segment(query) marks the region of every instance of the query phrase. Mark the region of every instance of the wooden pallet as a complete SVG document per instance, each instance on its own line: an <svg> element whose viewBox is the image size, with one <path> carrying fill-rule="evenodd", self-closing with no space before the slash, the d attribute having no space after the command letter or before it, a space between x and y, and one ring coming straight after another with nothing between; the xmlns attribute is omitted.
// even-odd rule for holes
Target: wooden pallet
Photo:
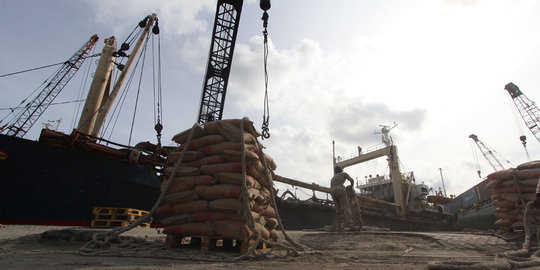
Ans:
<svg viewBox="0 0 540 270"><path fill-rule="evenodd" d="M114 214L95 214L94 217L95 220L107 220L126 221L133 222L142 216L136 215L131 215L120 214L122 215Z"/></svg>
<svg viewBox="0 0 540 270"><path fill-rule="evenodd" d="M91 221L91 227L111 228L116 227L122 227L130 225L132 222L124 220L98 220L96 219ZM141 228L149 228L151 224L147 223L142 223L136 227Z"/></svg>
<svg viewBox="0 0 540 270"><path fill-rule="evenodd" d="M128 215L141 216L146 214L150 212L142 210L137 209L127 208L123 208L103 207L94 207L93 210L93 214L98 215L96 214L115 215Z"/></svg>
<svg viewBox="0 0 540 270"><path fill-rule="evenodd" d="M254 240L250 240L244 239L244 240L221 238L223 237L205 236L190 236L184 237L179 235L169 234L168 233L165 244L166 248L196 248L203 252L223 251L227 251L238 252L242 254L246 253L248 250L250 245L254 243ZM259 252L267 252L271 249L267 247L265 243L261 242L256 250Z"/></svg>

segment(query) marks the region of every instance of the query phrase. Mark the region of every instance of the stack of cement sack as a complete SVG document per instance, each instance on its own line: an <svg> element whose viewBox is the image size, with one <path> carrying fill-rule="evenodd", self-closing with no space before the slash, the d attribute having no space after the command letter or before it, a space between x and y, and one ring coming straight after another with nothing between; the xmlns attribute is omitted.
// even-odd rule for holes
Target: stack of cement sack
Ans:
<svg viewBox="0 0 540 270"><path fill-rule="evenodd" d="M526 203L534 199L536 195L536 191L540 175L540 161L532 161L520 165L515 168L498 171L488 175L489 183L486 187L494 190L492 195L493 203L497 208L493 211L498 220L494 223L502 230L519 230L523 228L524 207L523 202Z"/></svg>
<svg viewBox="0 0 540 270"><path fill-rule="evenodd" d="M214 121L205 124L204 128L200 126L195 126L191 143L186 145L191 129L186 130L174 136L173 140L180 145L177 152L170 153L168 157L168 167L164 170L167 177L171 175L183 149L187 149L180 165L176 170L164 198L166 204L157 209L159 214L167 217L161 221L165 228L164 233L183 236L207 236L241 240L251 238L255 235L247 224L248 215L252 216L255 222L255 228L265 240L271 239L277 241L278 235L275 229L278 225L276 213L271 203L271 183L265 174L256 138L260 135L246 117L245 120L238 119ZM242 196L244 179L242 175L242 151L241 136L243 136L246 161L246 184L250 213L245 214ZM271 158L265 154L266 163L272 176L276 166ZM244 120L244 132L240 131L240 122Z"/></svg>

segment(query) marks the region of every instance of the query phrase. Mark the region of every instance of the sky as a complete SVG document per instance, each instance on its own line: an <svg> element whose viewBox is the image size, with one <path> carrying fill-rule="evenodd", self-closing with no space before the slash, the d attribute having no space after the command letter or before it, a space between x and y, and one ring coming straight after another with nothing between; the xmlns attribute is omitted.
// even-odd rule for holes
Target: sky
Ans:
<svg viewBox="0 0 540 270"><path fill-rule="evenodd" d="M483 177L494 171L468 136L473 133L498 154L505 167L514 167L528 160L518 137L526 134L528 153L533 161L540 158L540 144L524 124L504 87L509 82L515 83L530 100L540 101L540 38L537 34L540 28L540 2L532 0L456 0L408 1L390 0L370 1L274 0L269 11L268 87L271 137L262 142L277 164L276 174L306 182L327 186L332 176L332 141L337 155L345 157L356 152L358 145L366 150L381 143L380 125L395 126L389 133L398 149L401 171L413 171L417 182L422 182L436 190L444 184L447 194L458 195L481 181L477 173L478 166ZM216 0L187 1L97 0L67 1L7 0L0 3L0 36L0 75L65 61L94 33L100 37L95 54L101 50L105 38L113 36L122 42L141 19L154 12L159 17L162 70L163 145L174 145L171 139L175 134L191 127L197 119L216 6ZM260 131L263 115L264 85L262 23L258 0L245 0L243 7L224 109L224 119L249 117ZM55 67L0 78L0 120L55 71ZM130 145L142 141L157 142L154 128L154 107L152 86L144 83L141 92ZM76 102L52 106L43 115L25 138L36 140L44 123L61 119L58 130L69 134L78 120ZM84 83L84 74L92 74L96 60L88 60L89 66L78 73L54 101L63 102L84 98L90 82ZM127 144L132 121L135 95L126 97L126 106L109 138L114 141ZM344 169L361 183L367 175L388 174L386 160L381 159ZM296 194L301 197L311 196L310 191L298 189ZM283 184L275 184L281 192L293 188Z"/></svg>

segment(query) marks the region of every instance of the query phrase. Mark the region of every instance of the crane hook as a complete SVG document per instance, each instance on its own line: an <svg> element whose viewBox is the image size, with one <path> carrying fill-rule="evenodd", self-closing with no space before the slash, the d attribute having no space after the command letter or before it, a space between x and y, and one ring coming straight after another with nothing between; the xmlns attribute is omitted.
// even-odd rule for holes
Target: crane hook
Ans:
<svg viewBox="0 0 540 270"><path fill-rule="evenodd" d="M262 136L264 140L270 138L269 127L269 120L270 114L269 116L268 95L268 73L267 68L268 46L268 33L267 29L268 21L269 16L267 12L271 7L270 0L260 0L260 7L264 12L262 18L263 22L264 50L263 54L264 62L264 69L265 87L264 108L263 117L262 132Z"/></svg>

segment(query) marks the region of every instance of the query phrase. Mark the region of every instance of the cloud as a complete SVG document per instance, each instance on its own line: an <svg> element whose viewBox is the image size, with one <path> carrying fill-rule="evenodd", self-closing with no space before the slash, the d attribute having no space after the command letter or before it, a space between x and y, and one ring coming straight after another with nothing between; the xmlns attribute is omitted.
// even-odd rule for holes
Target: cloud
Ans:
<svg viewBox="0 0 540 270"><path fill-rule="evenodd" d="M427 119L427 109L403 106L398 109L379 101L369 101L366 97L373 91L353 91L358 83L357 75L366 67L362 65L354 65L356 60L337 52L329 52L322 49L318 42L308 39L302 39L290 49L278 50L271 41L269 47L269 58L270 130L271 138L262 142L267 146L267 151L275 160L278 165L277 174L309 182L315 182L327 186L332 173L332 141L336 140L338 153L346 153L356 151L356 145L362 145L368 147L380 143L380 135L373 135L374 131L382 124L391 125L395 122L399 123L402 133L414 134L423 128ZM237 43L225 106L234 111L226 113L235 117L247 115L258 125L257 121L262 113L264 86L264 73L262 65L262 37L254 36L246 43ZM378 51L372 41L365 39L366 46L359 46L349 54L367 59Z"/></svg>
<svg viewBox="0 0 540 270"><path fill-rule="evenodd" d="M114 22L114 27L124 30L128 29L145 16L153 12L157 14L160 22L160 26L164 27L169 32L178 35L183 35L205 31L209 26L206 18L201 17L201 14L206 13L212 14L215 9L215 1L209 0L200 0L196 1L182 0L158 0L154 1L134 0L103 1L93 0L85 0L90 8L95 10L97 20L106 23ZM126 31L119 31L122 33Z"/></svg>

